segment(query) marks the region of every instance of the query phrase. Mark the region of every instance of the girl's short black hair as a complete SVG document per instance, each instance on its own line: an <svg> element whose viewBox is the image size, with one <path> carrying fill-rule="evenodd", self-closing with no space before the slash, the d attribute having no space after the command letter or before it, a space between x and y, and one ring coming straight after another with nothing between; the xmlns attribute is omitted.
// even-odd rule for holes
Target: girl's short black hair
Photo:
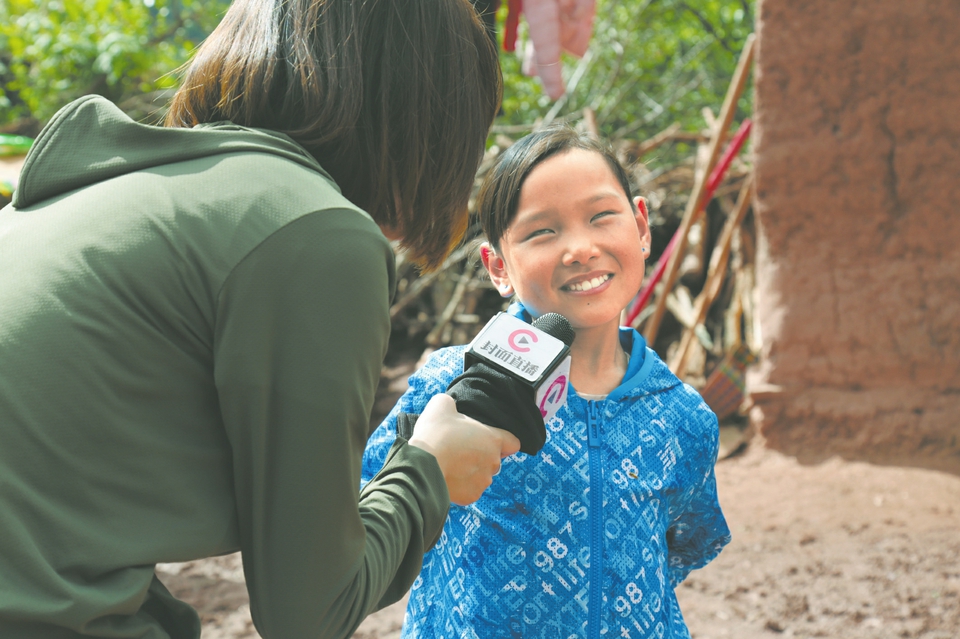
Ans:
<svg viewBox="0 0 960 639"><path fill-rule="evenodd" d="M497 53L469 0L235 0L218 27L197 51L172 102L165 125L188 128L200 123L228 120L240 125L284 132L310 152L331 175L346 197L369 213L377 223L397 233L415 261L428 269L438 266L463 235L468 225L468 203L490 126L500 106L502 81Z"/></svg>
<svg viewBox="0 0 960 639"><path fill-rule="evenodd" d="M522 186L533 169L548 158L575 149L594 152L603 157L625 192L632 207L633 199L627 172L611 148L603 142L584 134L579 133L569 125L557 124L541 129L522 138L502 153L485 178L477 198L477 211L484 234L493 248L499 250L500 240L516 214Z"/></svg>

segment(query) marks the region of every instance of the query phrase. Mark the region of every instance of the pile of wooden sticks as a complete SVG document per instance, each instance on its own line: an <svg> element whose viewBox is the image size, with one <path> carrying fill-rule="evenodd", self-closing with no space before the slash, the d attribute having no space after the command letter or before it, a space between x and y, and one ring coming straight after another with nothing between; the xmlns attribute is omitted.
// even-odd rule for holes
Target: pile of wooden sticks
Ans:
<svg viewBox="0 0 960 639"><path fill-rule="evenodd" d="M647 140L608 140L631 171L636 193L647 198L654 241L643 287L623 316L623 323L637 328L677 375L697 387L722 418L744 408L743 369L758 356L760 337L754 310L756 231L752 208L754 180L749 154L743 151L752 127L749 118L738 124L732 121L753 60L754 37L747 40L719 114L704 108L705 129L695 132L683 131L675 124ZM468 342L491 316L508 305L493 288L478 258L479 229L475 223L468 232L468 241L455 251L437 271L425 275L398 257L398 292L391 310L395 339L426 349ZM682 142L695 152L674 165L651 172L644 163L644 157L676 141ZM497 156L515 141L502 130L483 161L476 180L478 185ZM599 135L591 112L587 108L575 125L591 135Z"/></svg>

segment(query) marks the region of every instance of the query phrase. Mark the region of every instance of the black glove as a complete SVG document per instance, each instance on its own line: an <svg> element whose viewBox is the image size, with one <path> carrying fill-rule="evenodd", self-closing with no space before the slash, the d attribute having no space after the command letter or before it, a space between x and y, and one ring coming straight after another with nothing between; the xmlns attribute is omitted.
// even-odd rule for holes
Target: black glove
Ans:
<svg viewBox="0 0 960 639"><path fill-rule="evenodd" d="M538 453L546 441L546 432L543 418L536 404L535 390L531 387L520 383L501 372L481 362L477 362L451 383L446 392L455 399L458 412L488 425L509 431L520 440L520 451L530 455Z"/></svg>
<svg viewBox="0 0 960 639"><path fill-rule="evenodd" d="M456 401L457 411L484 424L506 430L516 436L520 442L520 451L530 455L536 455L546 442L546 432L544 420L536 401L536 388L493 367L475 358L467 363L466 370L449 384L446 392ZM563 342L569 348L576 335L567 319L557 313L546 313L532 322L532 326ZM409 440L412 435L417 416L400 412L397 423L397 435Z"/></svg>
<svg viewBox="0 0 960 639"><path fill-rule="evenodd" d="M517 383L506 375L483 363L476 363L453 381L446 392L455 399L458 412L482 423L509 431L520 440L522 452L533 455L539 452L545 442L546 436L544 420L535 402L534 389ZM412 436L419 415L400 412L397 419L397 436L409 440Z"/></svg>

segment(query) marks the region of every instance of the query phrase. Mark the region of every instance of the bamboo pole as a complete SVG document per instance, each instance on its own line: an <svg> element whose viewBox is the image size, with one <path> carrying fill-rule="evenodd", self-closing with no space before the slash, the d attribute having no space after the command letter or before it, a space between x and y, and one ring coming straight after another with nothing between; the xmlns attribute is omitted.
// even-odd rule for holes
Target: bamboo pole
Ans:
<svg viewBox="0 0 960 639"><path fill-rule="evenodd" d="M753 173L745 181L740 193L736 208L728 218L722 231L711 259L705 285L694 303L694 312L693 325L684 330L680 344L670 364L671 371L682 378L697 326L703 323L710 306L719 292L728 261L731 244L735 231L740 225L749 207L753 189Z"/></svg>
<svg viewBox="0 0 960 639"><path fill-rule="evenodd" d="M680 226L677 232L677 245L671 254L666 268L662 294L657 297L654 311L647 323L644 335L648 344L652 347L656 338L665 307L666 296L672 289L676 279L678 269L686 244L688 232L701 203L705 190L706 179L717 160L724 137L736 110L736 105L746 82L755 47L756 35L750 34L747 38L739 59L736 69L721 109L718 126L714 129L710 144L709 158L706 169L700 179L695 182Z"/></svg>
<svg viewBox="0 0 960 639"><path fill-rule="evenodd" d="M627 315L627 325L637 326L636 318L644 308L654 290L662 291L662 285L660 281L672 257L680 236L680 228L673 235L669 243L662 253L652 274L645 282L634 303L630 305ZM730 165L748 136L753 124L749 118L744 120L720 161L712 172L706 183L703 199L709 200L723 179ZM697 214L703 211L701 206Z"/></svg>

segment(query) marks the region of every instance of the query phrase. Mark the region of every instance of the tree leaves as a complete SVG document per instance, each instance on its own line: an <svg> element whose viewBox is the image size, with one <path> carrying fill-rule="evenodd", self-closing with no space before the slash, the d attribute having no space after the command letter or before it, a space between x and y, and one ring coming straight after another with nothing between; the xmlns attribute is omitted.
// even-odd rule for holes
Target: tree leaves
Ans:
<svg viewBox="0 0 960 639"><path fill-rule="evenodd" d="M171 72L187 60L195 44L216 25L229 3L225 0L202 2L195 0L56 0L48 3L31 0L6 0L0 7L0 126L25 118L45 121L67 102L82 95L95 93L119 103L137 96L175 87L178 79Z"/></svg>
<svg viewBox="0 0 960 639"><path fill-rule="evenodd" d="M591 58L581 71L580 81L573 82L583 61L567 56L563 61L568 93L554 104L543 94L537 79L522 76L519 56L512 53L501 53L505 84L503 114L497 123L501 130L514 132L551 118L578 120L586 107L594 111L601 137L646 139L677 121L684 130L695 131L703 127L702 108L708 105L718 110L746 38L754 29L753 3L743 0L598 0L593 36L588 54ZM750 113L752 100L749 92L745 92L736 121ZM527 29L521 20L517 53L522 54ZM501 29L507 13L504 6L498 16Z"/></svg>

